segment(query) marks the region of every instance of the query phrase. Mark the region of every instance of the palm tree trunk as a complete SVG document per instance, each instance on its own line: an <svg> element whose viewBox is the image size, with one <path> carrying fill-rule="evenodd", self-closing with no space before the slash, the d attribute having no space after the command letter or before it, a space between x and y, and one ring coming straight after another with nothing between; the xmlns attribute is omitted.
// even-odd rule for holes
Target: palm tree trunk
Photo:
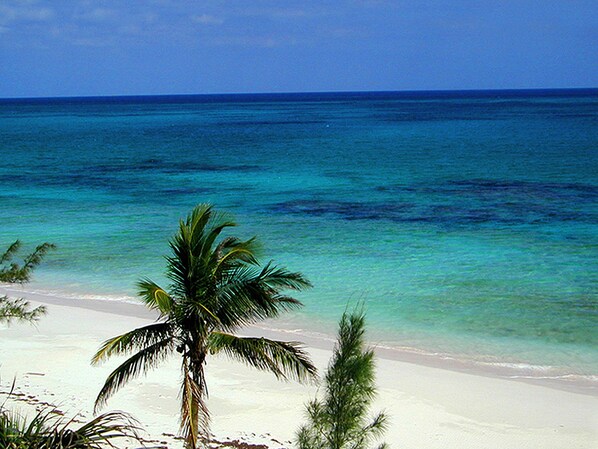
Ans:
<svg viewBox="0 0 598 449"><path fill-rule="evenodd" d="M182 414L183 422L183 427L186 427L186 446L190 449L197 449L207 447L210 438L209 427L209 415L206 400L208 395L207 386L205 378L204 365L206 353L202 351L198 351L188 359L188 366L186 369L187 378L185 382L187 386L187 391L183 393L183 408L185 409Z"/></svg>

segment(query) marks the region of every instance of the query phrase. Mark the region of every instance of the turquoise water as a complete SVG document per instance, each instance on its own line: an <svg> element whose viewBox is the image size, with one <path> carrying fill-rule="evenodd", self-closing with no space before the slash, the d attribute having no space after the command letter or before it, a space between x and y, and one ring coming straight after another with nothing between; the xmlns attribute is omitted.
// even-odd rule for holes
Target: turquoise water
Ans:
<svg viewBox="0 0 598 449"><path fill-rule="evenodd" d="M240 225L234 232L243 238L257 234L263 242L263 258L305 273L315 286L300 296L306 308L278 324L331 334L347 303L366 303L371 339L379 344L436 353L552 375L598 375L598 91L579 91L361 94L159 97L0 101L0 244L5 246L17 237L31 244L49 240L59 245L28 288L64 294L123 300L134 296L134 282L142 276L163 280L164 256L178 220L199 202L210 202L234 215Z"/></svg>

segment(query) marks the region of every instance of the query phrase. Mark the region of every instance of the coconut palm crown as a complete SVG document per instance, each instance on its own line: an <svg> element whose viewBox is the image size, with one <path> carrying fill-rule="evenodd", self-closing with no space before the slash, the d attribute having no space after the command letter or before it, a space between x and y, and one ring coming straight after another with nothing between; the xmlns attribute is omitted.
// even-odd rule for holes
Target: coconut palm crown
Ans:
<svg viewBox="0 0 598 449"><path fill-rule="evenodd" d="M186 219L180 221L178 231L169 243L173 254L167 257L167 275L171 283L166 290L146 278L138 283L139 295L145 305L160 314L156 322L105 341L93 358L92 363L97 364L112 356L125 355L130 356L109 375L96 400L96 409L129 380L155 367L172 353L180 353L182 374L181 391L181 431L189 448L195 448L205 444L209 437L209 413L206 404L208 393L204 371L207 356L220 353L259 369L270 371L279 378L307 381L315 377L316 369L299 343L278 341L262 338L235 336L239 329L264 319L276 317L282 312L298 308L301 304L298 300L283 294L284 290L301 290L311 285L300 273L290 272L269 263L261 267L256 257L256 242L254 238L244 241L234 237L221 236L223 230L236 225L224 215L215 212L211 205L199 205L193 209Z"/></svg>

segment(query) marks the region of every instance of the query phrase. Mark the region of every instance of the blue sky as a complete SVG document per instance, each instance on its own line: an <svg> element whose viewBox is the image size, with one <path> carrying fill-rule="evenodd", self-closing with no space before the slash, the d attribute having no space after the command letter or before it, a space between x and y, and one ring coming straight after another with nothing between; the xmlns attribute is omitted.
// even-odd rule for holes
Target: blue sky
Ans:
<svg viewBox="0 0 598 449"><path fill-rule="evenodd" d="M434 0L260 1L109 0L103 1L53 0L0 0L0 97L143 94L328 91L583 87L598 87L598 0L514 0Z"/></svg>

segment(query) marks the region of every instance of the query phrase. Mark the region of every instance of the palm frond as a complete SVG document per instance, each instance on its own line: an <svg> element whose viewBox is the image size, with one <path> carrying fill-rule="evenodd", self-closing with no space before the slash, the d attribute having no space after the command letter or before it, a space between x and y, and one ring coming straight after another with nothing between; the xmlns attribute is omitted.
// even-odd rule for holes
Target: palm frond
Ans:
<svg viewBox="0 0 598 449"><path fill-rule="evenodd" d="M201 242L201 246L196 254L202 257L204 263L207 263L213 253L212 248L216 240L220 235L225 228L236 226L236 223L232 221L224 221L217 223L210 229L208 233L203 236L200 240Z"/></svg>
<svg viewBox="0 0 598 449"><path fill-rule="evenodd" d="M114 442L124 440L141 442L139 423L129 415L122 412L111 412L100 415L77 428L74 425L74 419L66 420L60 415L56 413L56 409L51 406L44 406L33 415L23 414L5 407L6 401L14 394L14 381L13 386L7 396L6 400L0 406L0 448L7 449L94 449L117 448Z"/></svg>
<svg viewBox="0 0 598 449"><path fill-rule="evenodd" d="M176 235L169 244L174 255L166 257L167 263L167 276L172 282L170 289L171 293L178 297L183 297L191 292L191 283L197 280L191 275L193 268L193 258L190 250L183 237Z"/></svg>
<svg viewBox="0 0 598 449"><path fill-rule="evenodd" d="M72 429L71 426L72 422L66 422L62 426L54 424L53 428L44 439L40 449L101 449L107 447L116 449L115 440L127 439L140 442L141 440L139 423L129 415L122 412L109 412L96 417L78 428Z"/></svg>
<svg viewBox="0 0 598 449"><path fill-rule="evenodd" d="M244 241L236 238L232 238L223 240L212 254L209 267L213 267L213 274L216 279L220 278L225 271L246 265L259 265L256 254L258 249L257 240L254 238Z"/></svg>
<svg viewBox="0 0 598 449"><path fill-rule="evenodd" d="M187 301L186 303L189 309L193 310L194 315L199 316L203 319L202 320L213 327L218 327L222 324L218 316L207 307L200 301L194 300L196 301Z"/></svg>
<svg viewBox="0 0 598 449"><path fill-rule="evenodd" d="M277 317L280 313L295 309L303 305L298 300L278 293L285 288L299 289L310 285L300 274L289 272L283 269L268 266L261 270L250 267L241 267L227 274L218 287L216 299L219 303L212 308L221 322L223 330L232 331L241 326L252 324L263 319Z"/></svg>
<svg viewBox="0 0 598 449"><path fill-rule="evenodd" d="M188 242L190 243L192 247L196 247L196 246L200 239L204 235L204 231L210 221L215 219L214 218L213 206L209 204L204 203L196 206L187 217L185 221L180 221L180 232L185 235L189 236Z"/></svg>
<svg viewBox="0 0 598 449"><path fill-rule="evenodd" d="M146 278L137 283L138 290L138 294L146 306L152 310L156 310L163 316L168 315L172 310L174 303L173 299L170 296L165 290L152 281Z"/></svg>
<svg viewBox="0 0 598 449"><path fill-rule="evenodd" d="M156 367L174 348L174 342L172 338L167 338L144 348L132 356L124 362L111 373L106 380L96 399L94 409L96 410L103 406L110 397L132 378L146 372L150 369Z"/></svg>
<svg viewBox="0 0 598 449"><path fill-rule="evenodd" d="M40 410L30 419L16 411L3 408L0 409L0 447L11 449L26 449L39 447L47 433L48 422L54 418L50 413L50 410Z"/></svg>
<svg viewBox="0 0 598 449"><path fill-rule="evenodd" d="M285 269L274 266L272 260L269 263L265 265L260 274L260 282L273 290L277 291L281 289L288 289L300 291L313 286L301 273L291 272Z"/></svg>
<svg viewBox="0 0 598 449"><path fill-rule="evenodd" d="M230 357L253 367L272 372L278 379L294 379L302 382L315 380L317 370L306 353L298 342L286 342L254 337L240 337L220 332L212 332L209 338L208 345L210 352L214 354L222 352Z"/></svg>
<svg viewBox="0 0 598 449"><path fill-rule="evenodd" d="M97 365L111 356L116 355L125 355L142 349L165 340L174 338L172 324L167 322L159 322L150 325L135 329L119 336L114 337L105 341L92 358L91 365Z"/></svg>

